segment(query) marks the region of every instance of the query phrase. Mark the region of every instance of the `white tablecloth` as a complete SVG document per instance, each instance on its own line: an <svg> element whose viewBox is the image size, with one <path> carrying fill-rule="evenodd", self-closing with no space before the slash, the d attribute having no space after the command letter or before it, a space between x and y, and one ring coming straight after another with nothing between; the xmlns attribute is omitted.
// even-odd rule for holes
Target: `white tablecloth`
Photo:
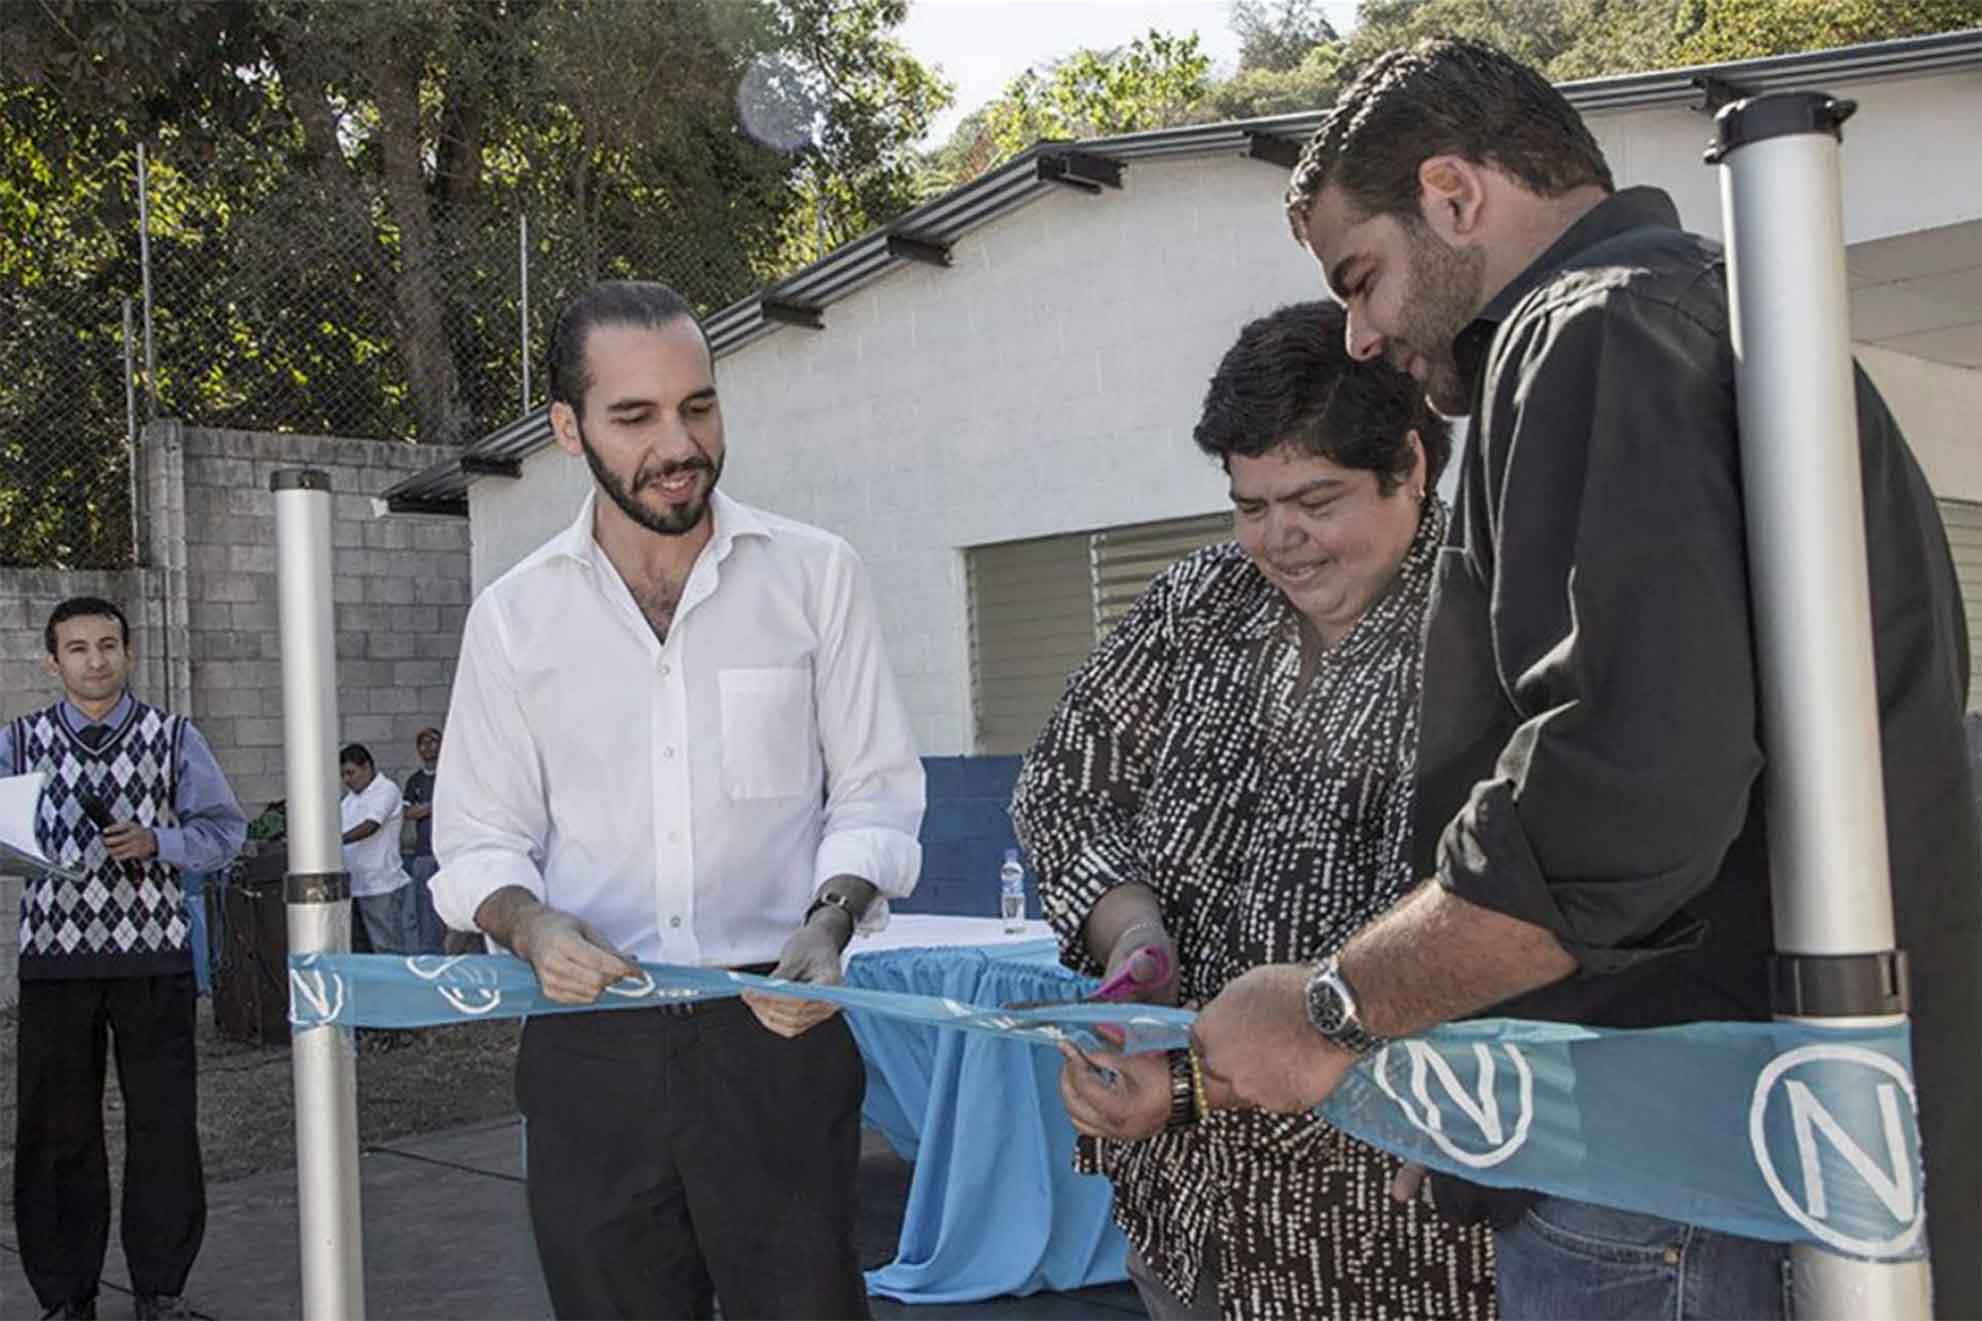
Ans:
<svg viewBox="0 0 1982 1321"><path fill-rule="evenodd" d="M1052 928L1044 921L1028 920L1020 932L1007 934L1000 918L954 916L931 914L893 914L885 930L876 934L856 936L847 949L847 957L878 951L913 947L978 946L1016 944L1054 938Z"/></svg>

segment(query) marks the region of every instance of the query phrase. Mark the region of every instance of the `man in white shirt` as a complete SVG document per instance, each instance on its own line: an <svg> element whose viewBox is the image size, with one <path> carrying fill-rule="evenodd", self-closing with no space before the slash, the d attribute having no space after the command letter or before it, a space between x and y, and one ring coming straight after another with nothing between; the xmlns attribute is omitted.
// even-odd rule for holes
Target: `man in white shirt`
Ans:
<svg viewBox="0 0 1982 1321"><path fill-rule="evenodd" d="M435 799L436 908L453 929L478 930L530 962L550 999L590 1004L637 960L770 971L795 980L838 982L843 948L856 928L877 929L919 875L924 778L880 637L863 566L840 538L741 504L716 491L726 454L711 355L687 304L662 285L611 281L584 292L557 319L550 349L551 418L558 446L588 464L595 487L572 524L480 594L468 617ZM537 1017L527 1026L518 1059L518 1100L529 1124L528 1187L535 1237L554 1308L560 1316L710 1316L717 1296L726 1316L867 1317L869 1308L852 1238L864 1070L844 1022L820 1004L752 995L700 1005Z"/></svg>
<svg viewBox="0 0 1982 1321"><path fill-rule="evenodd" d="M352 742L340 752L340 773L346 791L340 802L344 866L350 877L352 895L374 952L405 953L406 904L411 896L409 876L403 868L399 845L403 812L401 792L395 782L378 772L366 746Z"/></svg>

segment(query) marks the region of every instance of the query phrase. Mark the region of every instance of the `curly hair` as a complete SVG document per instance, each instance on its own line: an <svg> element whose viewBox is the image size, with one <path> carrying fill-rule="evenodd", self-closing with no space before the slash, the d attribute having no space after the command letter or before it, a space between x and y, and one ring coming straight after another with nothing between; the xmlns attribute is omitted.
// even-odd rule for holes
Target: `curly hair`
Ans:
<svg viewBox="0 0 1982 1321"><path fill-rule="evenodd" d="M1246 325L1221 360L1209 384L1193 439L1202 451L1228 466L1232 456L1257 457L1287 444L1346 468L1374 471L1381 492L1387 495L1409 476L1414 459L1407 437L1415 429L1425 450L1427 486L1435 484L1452 452L1449 424L1430 409L1419 383L1381 358L1358 362L1346 352L1344 308L1329 300L1286 305Z"/></svg>

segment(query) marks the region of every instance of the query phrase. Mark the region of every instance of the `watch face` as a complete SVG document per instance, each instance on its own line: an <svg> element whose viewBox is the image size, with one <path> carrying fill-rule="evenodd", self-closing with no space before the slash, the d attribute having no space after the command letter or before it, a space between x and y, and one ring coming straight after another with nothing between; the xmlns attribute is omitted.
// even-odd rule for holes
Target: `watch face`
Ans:
<svg viewBox="0 0 1982 1321"><path fill-rule="evenodd" d="M1337 987L1320 971L1310 978L1307 987L1307 1010L1313 1026L1324 1035L1332 1035L1342 1028L1346 1019L1346 1005Z"/></svg>

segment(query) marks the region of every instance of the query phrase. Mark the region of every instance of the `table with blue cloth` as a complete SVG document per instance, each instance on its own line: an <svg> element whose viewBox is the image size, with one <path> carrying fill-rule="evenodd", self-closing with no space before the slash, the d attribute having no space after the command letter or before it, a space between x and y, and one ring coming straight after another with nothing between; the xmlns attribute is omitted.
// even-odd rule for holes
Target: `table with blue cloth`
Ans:
<svg viewBox="0 0 1982 1321"><path fill-rule="evenodd" d="M1053 1051L973 1033L946 1031L850 1011L846 1018L869 1069L863 1117L914 1167L895 1261L867 1274L869 1292L911 1303L955 1303L1013 1294L1068 1290L1125 1280L1125 1240L1110 1218L1112 1188L1104 1178L1077 1174L1071 1166L1075 1135L1057 1093L1062 1058ZM943 997L979 1005L1080 998L1094 983L1060 967L1052 938L1000 943L999 921L902 915L894 919L883 950L864 940L856 944L845 973L849 985ZM1044 924L1032 923L1027 933L1037 938Z"/></svg>

